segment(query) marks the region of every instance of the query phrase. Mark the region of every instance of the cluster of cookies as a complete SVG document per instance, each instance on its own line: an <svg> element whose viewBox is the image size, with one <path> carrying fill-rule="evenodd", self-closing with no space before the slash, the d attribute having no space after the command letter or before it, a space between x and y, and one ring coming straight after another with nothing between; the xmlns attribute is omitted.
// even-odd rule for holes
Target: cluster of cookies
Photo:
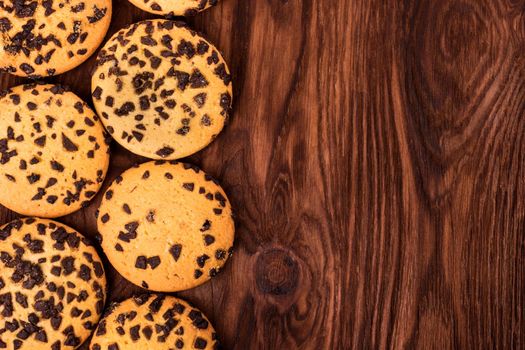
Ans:
<svg viewBox="0 0 525 350"><path fill-rule="evenodd" d="M200 285L216 275L232 253L234 226L230 202L218 182L195 166L177 161L206 147L221 131L231 111L232 87L229 70L219 51L208 41L182 23L168 20L149 20L130 25L114 34L99 52L92 78L92 96L96 112L72 92L60 86L34 82L0 92L0 204L26 217L0 227L0 349L77 349L92 333L91 350L160 349L218 349L217 337L209 321L201 312L182 300L160 293L181 291ZM48 0L44 1L0 0L0 69L15 75L39 79L65 72L83 63L100 45L109 27L112 10L111 0ZM152 159L126 171L115 179L103 195L97 218L101 246L109 261L121 275L133 283L156 293L133 298L106 307L106 279L103 264L94 246L75 230L51 219L70 214L88 205L102 187L109 165L111 138L133 153ZM129 0L135 5L149 12L166 15L192 15L215 4L217 0Z"/></svg>

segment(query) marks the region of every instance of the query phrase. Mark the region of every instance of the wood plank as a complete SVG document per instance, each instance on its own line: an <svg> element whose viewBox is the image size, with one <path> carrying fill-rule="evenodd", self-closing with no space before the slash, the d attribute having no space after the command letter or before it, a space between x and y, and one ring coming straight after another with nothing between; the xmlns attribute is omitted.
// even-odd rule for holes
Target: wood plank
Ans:
<svg viewBox="0 0 525 350"><path fill-rule="evenodd" d="M188 159L221 180L235 208L237 225L236 254L217 278L201 287L179 294L201 308L211 319L227 349L383 349L390 348L453 349L525 349L525 180L525 58L525 0L322 0L276 0L256 1L222 0L218 6L188 21L221 49L232 70L234 81L235 114L224 132L210 147ZM94 61L94 57L81 67L47 81L65 84L91 104L89 77ZM96 234L95 212L101 195L87 209L59 220L92 237ZM111 34L129 23L152 17L122 0L116 0ZM122 171L142 159L113 144L111 169L104 188ZM110 300L119 300L141 291L110 270ZM1 74L0 87L12 87L25 80ZM0 224L10 221L17 215L1 207Z"/></svg>

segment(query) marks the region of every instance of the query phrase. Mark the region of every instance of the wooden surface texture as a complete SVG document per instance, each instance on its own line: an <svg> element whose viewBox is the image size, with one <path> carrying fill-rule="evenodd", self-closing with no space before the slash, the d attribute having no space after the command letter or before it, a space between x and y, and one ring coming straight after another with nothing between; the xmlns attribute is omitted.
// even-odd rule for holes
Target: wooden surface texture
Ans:
<svg viewBox="0 0 525 350"><path fill-rule="evenodd" d="M177 294L197 305L210 317L227 349L525 349L525 0L221 0L218 6L187 21L219 47L229 63L234 79L234 114L229 125L212 145L188 159L219 179L229 195L236 212L237 232L234 256L215 280L196 289ZM90 76L94 57L72 72L47 80L67 85L90 104ZM100 200L100 193L89 208L59 220L92 237L96 234L95 212ZM122 0L115 1L111 34L129 23L152 17ZM103 188L123 170L145 159L132 155L113 142L110 173ZM110 300L120 300L140 291L107 266L110 278ZM0 74L1 88L12 87L26 80ZM0 208L0 225L18 216Z"/></svg>

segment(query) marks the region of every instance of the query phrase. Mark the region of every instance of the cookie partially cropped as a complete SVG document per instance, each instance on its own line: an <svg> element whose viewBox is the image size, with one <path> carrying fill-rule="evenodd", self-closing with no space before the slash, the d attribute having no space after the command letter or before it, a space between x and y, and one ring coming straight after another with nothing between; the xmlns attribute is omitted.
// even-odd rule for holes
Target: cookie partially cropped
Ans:
<svg viewBox="0 0 525 350"><path fill-rule="evenodd" d="M219 0L128 0L133 4L143 10L151 13L163 15L188 16L192 16L208 8L217 4Z"/></svg>
<svg viewBox="0 0 525 350"><path fill-rule="evenodd" d="M152 20L134 24L116 33L106 44L99 54L96 67L92 79L92 95L95 106L108 132L124 147L134 153L153 159L177 159L193 154L208 145L221 131L230 112L232 101L232 87L230 73L220 53L207 41L195 32L186 28L179 22L163 20Z"/></svg>
<svg viewBox="0 0 525 350"><path fill-rule="evenodd" d="M74 349L84 342L95 328L104 308L106 284L104 269L96 250L84 237L74 230L57 222L41 219L28 218L21 220L17 220L0 227L0 348L28 350L43 349Z"/></svg>
<svg viewBox="0 0 525 350"><path fill-rule="evenodd" d="M96 49L102 41L110 25L112 6L111 0L95 0L85 1L79 0L57 1L28 1L6 0L0 2L0 69L19 76L40 77L57 75L72 69L86 60Z"/></svg>
<svg viewBox="0 0 525 350"><path fill-rule="evenodd" d="M203 313L183 300L171 296L146 294L128 299L120 303L113 303L107 310L99 324L91 343L91 350L124 350L147 349L153 350L184 349L219 349L219 343L213 327Z"/></svg>
<svg viewBox="0 0 525 350"><path fill-rule="evenodd" d="M109 141L102 124L92 110L79 97L59 86L30 84L16 87L0 93L0 203L10 209L23 215L53 218L69 214L88 204L98 191L106 174L109 163Z"/></svg>
<svg viewBox="0 0 525 350"><path fill-rule="evenodd" d="M217 274L231 253L234 237L234 225L230 203L221 187L210 177L195 167L173 161L169 162L156 161L146 163L128 170L116 179L106 192L99 209L98 229L102 237L102 247L111 263L121 275L135 284L154 291L171 292L189 289L205 282Z"/></svg>

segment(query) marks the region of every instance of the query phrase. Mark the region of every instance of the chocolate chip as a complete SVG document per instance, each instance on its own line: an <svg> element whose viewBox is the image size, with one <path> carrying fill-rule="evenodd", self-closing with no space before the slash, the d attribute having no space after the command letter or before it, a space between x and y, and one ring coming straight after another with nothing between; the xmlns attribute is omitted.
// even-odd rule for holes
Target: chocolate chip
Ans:
<svg viewBox="0 0 525 350"><path fill-rule="evenodd" d="M215 240L214 236L210 235L208 235L208 234L204 236L204 241L206 246L208 246L214 243L215 241Z"/></svg>
<svg viewBox="0 0 525 350"><path fill-rule="evenodd" d="M103 90L99 87L97 86L93 91L92 95L95 99L99 100L101 97Z"/></svg>
<svg viewBox="0 0 525 350"><path fill-rule="evenodd" d="M27 176L28 181L31 185L32 184L40 180L40 175L33 173L31 175Z"/></svg>
<svg viewBox="0 0 525 350"><path fill-rule="evenodd" d="M161 261L160 257L159 256L155 256L147 259L147 264L149 264L152 269L154 269L158 267L160 265Z"/></svg>
<svg viewBox="0 0 525 350"><path fill-rule="evenodd" d="M197 53L200 55L204 55L209 49L209 44L204 41L200 40L197 46Z"/></svg>
<svg viewBox="0 0 525 350"><path fill-rule="evenodd" d="M52 169L59 172L63 172L65 168L63 168L65 167L56 161L51 161L50 164Z"/></svg>
<svg viewBox="0 0 525 350"><path fill-rule="evenodd" d="M201 268L203 268L204 267L206 262L210 257L208 255L204 254L205 255L200 256L196 259L197 263L197 265Z"/></svg>
<svg viewBox="0 0 525 350"><path fill-rule="evenodd" d="M181 253L182 247L182 245L180 244L176 244L172 246L169 251L170 253L173 257L175 261L178 261L179 258Z"/></svg>
<svg viewBox="0 0 525 350"><path fill-rule="evenodd" d="M87 16L89 23L95 23L99 21L106 16L107 8L101 8L103 9L98 8L95 4L94 8L94 12L93 16Z"/></svg>
<svg viewBox="0 0 525 350"><path fill-rule="evenodd" d="M64 270L64 275L66 275L66 276L72 273L75 269L74 264L75 258L73 257L64 257L61 262L62 267Z"/></svg>
<svg viewBox="0 0 525 350"><path fill-rule="evenodd" d="M225 259L227 254L226 251L222 250L223 249L218 249L215 254L215 258L218 260L223 260Z"/></svg>
<svg viewBox="0 0 525 350"><path fill-rule="evenodd" d="M142 332L146 338L146 339L150 340L153 333L153 332L150 326L147 326L142 329Z"/></svg>
<svg viewBox="0 0 525 350"><path fill-rule="evenodd" d="M207 341L204 339L200 337L198 337L195 339L194 346L196 349L205 349L207 345Z"/></svg>
<svg viewBox="0 0 525 350"><path fill-rule="evenodd" d="M207 94L203 92L198 94L193 97L194 102L197 104L197 107L201 108L205 105L207 97Z"/></svg>
<svg viewBox="0 0 525 350"><path fill-rule="evenodd" d="M141 256L137 257L135 265L136 268L145 270L147 267L147 258L144 256Z"/></svg>
<svg viewBox="0 0 525 350"><path fill-rule="evenodd" d="M231 80L231 76L227 71L227 69L224 63L221 63L220 65L215 68L214 72L219 78L223 80L224 84L227 86L230 84Z"/></svg>
<svg viewBox="0 0 525 350"><path fill-rule="evenodd" d="M125 102L122 106L114 111L117 116L126 116L130 114L131 112L135 111L135 105L131 102Z"/></svg>
<svg viewBox="0 0 525 350"><path fill-rule="evenodd" d="M206 219L203 225L200 230L202 232L204 232L210 230L211 226L211 221L207 220Z"/></svg>
<svg viewBox="0 0 525 350"><path fill-rule="evenodd" d="M25 73L28 75L29 75L35 72L34 68L30 65L26 63L24 63L20 65L20 69Z"/></svg>
<svg viewBox="0 0 525 350"><path fill-rule="evenodd" d="M206 79L198 69L194 69L191 76L189 80L191 88L201 88L205 87L209 85L208 81Z"/></svg>
<svg viewBox="0 0 525 350"><path fill-rule="evenodd" d="M78 147L63 133L62 134L62 144L65 150L69 152L74 152L78 151Z"/></svg>
<svg viewBox="0 0 525 350"><path fill-rule="evenodd" d="M192 324L198 329L207 329L209 325L209 322L205 319L200 311L196 310L191 310L188 316L192 321Z"/></svg>
<svg viewBox="0 0 525 350"><path fill-rule="evenodd" d="M42 329L36 333L35 338L37 340L41 342L47 343L48 341L46 330Z"/></svg>
<svg viewBox="0 0 525 350"><path fill-rule="evenodd" d="M191 192L194 191L194 183L184 183L183 186L183 188Z"/></svg>
<svg viewBox="0 0 525 350"><path fill-rule="evenodd" d="M190 74L187 73L182 71L176 70L175 70L173 74L177 80L178 81L178 85L177 85L180 90L184 91L189 83L190 83ZM168 77L170 73L168 71Z"/></svg>
<svg viewBox="0 0 525 350"><path fill-rule="evenodd" d="M157 313L161 308L165 299L165 295L158 295L149 305L149 310L153 313Z"/></svg>
<svg viewBox="0 0 525 350"><path fill-rule="evenodd" d="M150 46L155 46L157 45L157 41L155 40L150 36L142 36L140 40L143 45Z"/></svg>
<svg viewBox="0 0 525 350"><path fill-rule="evenodd" d="M139 331L140 329L140 325L137 325L130 328L130 336L132 341L138 341L136 340L140 339L140 335Z"/></svg>
<svg viewBox="0 0 525 350"><path fill-rule="evenodd" d="M86 281L90 281L91 279L91 270L87 265L83 264L80 267L80 269L78 275L82 280Z"/></svg>
<svg viewBox="0 0 525 350"><path fill-rule="evenodd" d="M158 155L163 158L170 156L174 151L174 149L170 147L163 147L163 148L158 150L156 153Z"/></svg>
<svg viewBox="0 0 525 350"><path fill-rule="evenodd" d="M128 204L124 204L122 208L123 208L124 212L129 215L132 213L130 208Z"/></svg>

